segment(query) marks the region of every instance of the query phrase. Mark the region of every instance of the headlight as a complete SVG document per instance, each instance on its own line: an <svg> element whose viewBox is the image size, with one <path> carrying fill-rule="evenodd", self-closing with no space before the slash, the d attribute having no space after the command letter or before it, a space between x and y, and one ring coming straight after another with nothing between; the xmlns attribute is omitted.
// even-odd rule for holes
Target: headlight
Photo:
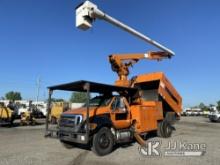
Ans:
<svg viewBox="0 0 220 165"><path fill-rule="evenodd" d="M82 115L75 115L76 117L75 121L76 125L80 124L81 123L83 118Z"/></svg>
<svg viewBox="0 0 220 165"><path fill-rule="evenodd" d="M89 130L94 130L97 126L97 124L95 123L89 123ZM87 126L86 122L85 122L83 127L86 132Z"/></svg>

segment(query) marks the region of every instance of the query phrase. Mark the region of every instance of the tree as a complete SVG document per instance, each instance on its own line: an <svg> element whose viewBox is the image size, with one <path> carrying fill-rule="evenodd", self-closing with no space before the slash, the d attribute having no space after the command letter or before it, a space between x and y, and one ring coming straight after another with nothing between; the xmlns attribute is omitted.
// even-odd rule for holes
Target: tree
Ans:
<svg viewBox="0 0 220 165"><path fill-rule="evenodd" d="M65 100L61 98L51 98L51 102L65 102Z"/></svg>
<svg viewBox="0 0 220 165"><path fill-rule="evenodd" d="M22 98L20 92L11 91L5 94L5 98L8 100L13 100L11 101L18 100L22 100Z"/></svg>
<svg viewBox="0 0 220 165"><path fill-rule="evenodd" d="M202 110L206 108L204 107L206 107L204 103L201 102L199 105L199 108Z"/></svg>
<svg viewBox="0 0 220 165"><path fill-rule="evenodd" d="M70 102L75 103L85 103L87 99L87 96L85 92L73 92L70 98Z"/></svg>

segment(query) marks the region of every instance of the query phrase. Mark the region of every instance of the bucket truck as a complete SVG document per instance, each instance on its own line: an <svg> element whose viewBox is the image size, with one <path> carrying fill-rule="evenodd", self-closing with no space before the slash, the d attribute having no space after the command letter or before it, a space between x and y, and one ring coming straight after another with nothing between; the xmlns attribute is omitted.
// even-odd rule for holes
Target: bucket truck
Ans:
<svg viewBox="0 0 220 165"><path fill-rule="evenodd" d="M49 87L48 112L46 122L46 137L50 137L57 136L62 143L66 146L73 145L77 143L90 146L95 153L100 156L108 154L113 150L114 145L118 143L131 142L135 139L140 145L145 146L145 142L143 136L152 132L156 132L158 136L166 138L171 137L174 122L179 119L182 108L182 98L170 82L162 72L143 74L134 76L128 80L129 68L140 60L144 59L161 61L159 60L170 58L174 55L174 52L162 45L103 12L94 4L87 0L76 8L76 27L85 30L90 29L95 19L99 19L104 20L159 48L162 51L150 51L146 53L134 54L113 54L109 56L109 61L111 65L112 71L117 73L118 77L114 85L105 84L82 80L69 83ZM62 113L56 129L52 128L49 124L49 118L51 110L51 98L54 91L58 90L83 92L87 92L87 101L83 107L76 109L70 109ZM90 93L99 93L92 99Z"/></svg>

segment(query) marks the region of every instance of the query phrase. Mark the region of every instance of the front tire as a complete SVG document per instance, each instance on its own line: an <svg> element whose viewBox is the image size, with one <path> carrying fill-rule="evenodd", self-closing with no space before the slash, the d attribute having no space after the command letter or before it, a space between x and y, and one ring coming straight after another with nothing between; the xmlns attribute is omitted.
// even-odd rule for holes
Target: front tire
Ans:
<svg viewBox="0 0 220 165"><path fill-rule="evenodd" d="M93 138L92 151L96 154L100 156L103 156L108 154L112 152L114 144L114 137L110 129L106 127L101 128L96 134L95 134Z"/></svg>

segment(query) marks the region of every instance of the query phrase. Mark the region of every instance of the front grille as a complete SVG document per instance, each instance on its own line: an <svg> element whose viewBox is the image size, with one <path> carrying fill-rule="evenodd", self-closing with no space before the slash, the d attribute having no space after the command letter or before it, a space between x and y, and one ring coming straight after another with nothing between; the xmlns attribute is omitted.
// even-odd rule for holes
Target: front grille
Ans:
<svg viewBox="0 0 220 165"><path fill-rule="evenodd" d="M72 128L81 123L82 119L82 116L80 115L70 115L66 116L64 115L62 116L61 116L59 125L61 126L59 127L70 127Z"/></svg>

